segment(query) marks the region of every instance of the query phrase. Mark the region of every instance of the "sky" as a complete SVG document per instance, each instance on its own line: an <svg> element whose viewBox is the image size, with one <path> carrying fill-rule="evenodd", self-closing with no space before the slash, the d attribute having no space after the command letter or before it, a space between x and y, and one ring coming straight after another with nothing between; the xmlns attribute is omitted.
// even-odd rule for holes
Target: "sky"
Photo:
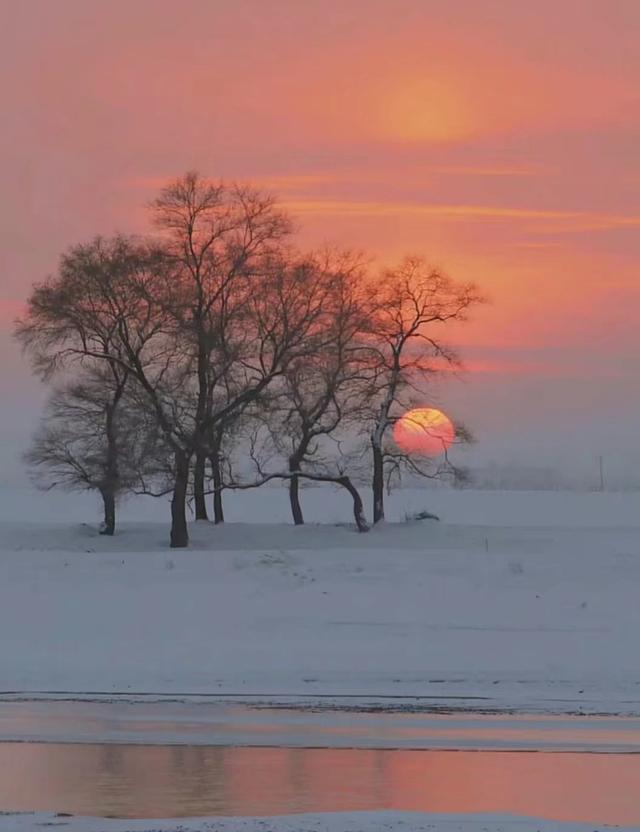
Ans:
<svg viewBox="0 0 640 832"><path fill-rule="evenodd" d="M0 0L1 201L0 206L0 461L12 466L36 423L43 393L10 338L11 322L19 314L31 284L52 272L63 249L98 233L148 229L145 205L167 179L194 168L215 178L246 180L274 191L296 220L301 245L339 244L368 252L382 265L406 254L420 254L456 279L476 281L490 301L450 335L466 362L466 374L430 393L430 401L473 428L478 441L472 453L481 463L550 465L592 473L598 454L614 469L640 467L636 451L640 341L640 4L635 0L333 0L89 0Z"/></svg>

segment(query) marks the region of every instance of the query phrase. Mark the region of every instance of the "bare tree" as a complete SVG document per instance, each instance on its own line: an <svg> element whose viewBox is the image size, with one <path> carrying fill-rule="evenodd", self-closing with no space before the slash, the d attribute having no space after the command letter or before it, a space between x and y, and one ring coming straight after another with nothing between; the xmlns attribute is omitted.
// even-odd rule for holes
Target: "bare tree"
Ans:
<svg viewBox="0 0 640 832"><path fill-rule="evenodd" d="M157 248L119 237L112 240L97 239L87 245L76 247L63 257L58 274L33 290L25 319L18 324L17 335L30 352L36 368L46 375L71 362L103 361L127 372L143 393L174 456L171 545L178 548L188 545L186 505L191 460L197 452L208 451L211 434L256 400L293 358L310 353L310 339L322 310L324 286L312 266L281 248L277 240L286 232L286 222L273 208L272 200L245 189L210 185L189 174L164 191L156 209L170 236ZM187 269L178 255L181 245L185 252L196 252L193 269Z"/></svg>
<svg viewBox="0 0 640 832"><path fill-rule="evenodd" d="M275 398L267 412L273 443L286 458L289 474L289 496L293 520L297 526L304 523L299 491L302 472L344 477L346 460L341 452L338 431L361 414L365 389L368 385L366 358L369 349L361 337L368 326L368 304L364 295L362 279L363 267L360 259L349 254L331 252L318 258L316 266L327 284L322 318L315 332L313 353L289 362L284 372L279 398Z"/></svg>
<svg viewBox="0 0 640 832"><path fill-rule="evenodd" d="M264 443L264 435L260 437L260 427L251 438L251 444L249 455L254 464L254 475L250 478L243 479L235 477L226 484L225 488L236 490L245 490L261 487L270 482L277 480L290 482L295 477L299 479L338 485L345 489L352 497L354 521L359 532L367 532L369 528L364 512L364 506L359 492L352 480L347 474L338 470L331 471L291 470L270 470L266 461L273 460L269 448L270 442Z"/></svg>
<svg viewBox="0 0 640 832"><path fill-rule="evenodd" d="M217 184L190 172L170 183L150 206L158 237L150 242L125 237L99 238L66 252L55 275L33 289L25 317L16 324L16 335L30 354L35 371L45 379L76 371L105 379L104 396L111 396L98 423L90 410L84 417L104 455L104 476L89 475L107 494L121 484L116 417L126 396L140 424L147 424L153 441L153 463L146 467L136 488L147 493L171 493L171 547L188 546L186 500L192 487L196 518L207 518L206 494L212 489L215 522L223 522L222 492L235 478L224 475L241 424L268 411L272 442L286 459L285 471L260 470L258 482L277 478L288 481L294 523L304 522L298 488L301 479L338 483L352 494L357 525L366 528L361 498L348 475L339 443L344 431L366 422L373 463L374 521L384 517L383 482L403 465L420 467L386 440L389 431L416 390L444 365L457 366L457 356L439 339L442 325L463 319L469 307L481 300L474 286L457 284L413 258L365 288L360 261L347 255L302 256L290 246L291 223L269 195L246 186ZM78 446L72 455L76 462L93 453L92 448ZM47 442L65 439L59 424L57 437L50 433ZM65 404L81 392L68 389ZM53 409L62 407L62 400L54 398ZM211 489L207 488L207 466L210 471Z"/></svg>
<svg viewBox="0 0 640 832"><path fill-rule="evenodd" d="M241 355L244 338L240 328L246 324L246 307L247 293L256 289L268 260L279 251L290 232L290 221L276 206L272 197L248 187L207 181L193 171L169 184L151 204L153 223L163 233L162 244L173 280L180 289L179 304L172 296L167 311L174 319L182 340L193 353L193 371L195 382L193 409L194 498L196 519L207 519L205 492L206 460L216 460L216 433L211 422L222 392L228 392L230 374Z"/></svg>
<svg viewBox="0 0 640 832"><path fill-rule="evenodd" d="M84 367L102 365L126 376L144 394L146 402L175 458L174 492L172 502L172 545L186 545L186 518L184 511L190 459L193 449L189 442L190 431L184 422L181 401L189 382L190 356L180 345L173 319L166 312L171 297L178 303L180 291L168 277L161 252L125 237L109 239L97 238L90 243L73 248L63 256L58 273L34 288L28 303L27 315L16 325L16 335L30 354L35 369L45 378L75 364Z"/></svg>
<svg viewBox="0 0 640 832"><path fill-rule="evenodd" d="M124 379L116 380L102 367L93 367L91 374L85 372L82 380L69 383L54 390L46 406L41 425L25 457L38 487L47 489L59 487L69 490L95 490L101 494L104 515L100 534L114 535L116 523L116 503L120 496L139 487L140 482L151 475L150 463L154 456L153 446L159 440L152 424L140 419L140 415L126 401Z"/></svg>
<svg viewBox="0 0 640 832"><path fill-rule="evenodd" d="M376 311L372 318L372 347L374 358L371 369L374 379L375 394L372 398L369 438L372 460L373 516L375 524L384 518L385 468L389 474L403 463L422 475L427 473L424 465L397 449L388 440L389 431L411 402L411 396L417 393L422 396L430 379L444 368L451 369L461 366L458 356L441 338L442 328L452 322L465 320L468 310L482 300L477 288L471 283L457 283L437 270L429 268L421 258L412 257L404 259L398 267L384 271L375 287Z"/></svg>

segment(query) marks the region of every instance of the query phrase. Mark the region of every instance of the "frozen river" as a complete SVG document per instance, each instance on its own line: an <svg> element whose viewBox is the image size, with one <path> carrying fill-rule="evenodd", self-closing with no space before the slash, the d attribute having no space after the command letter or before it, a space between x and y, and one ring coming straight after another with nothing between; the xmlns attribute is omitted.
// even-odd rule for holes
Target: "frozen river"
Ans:
<svg viewBox="0 0 640 832"><path fill-rule="evenodd" d="M383 809L451 813L502 813L568 821L640 825L640 724L639 719L375 712L279 709L209 703L107 703L103 702L0 702L0 811L56 811L87 815L130 817L180 817L214 815L258 815Z"/></svg>

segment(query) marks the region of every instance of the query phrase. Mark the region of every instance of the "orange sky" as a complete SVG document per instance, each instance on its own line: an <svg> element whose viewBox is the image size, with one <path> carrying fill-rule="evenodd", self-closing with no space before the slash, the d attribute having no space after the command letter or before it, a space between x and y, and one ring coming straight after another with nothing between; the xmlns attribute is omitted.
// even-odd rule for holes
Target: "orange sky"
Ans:
<svg viewBox="0 0 640 832"><path fill-rule="evenodd" d="M492 300L456 338L468 359L469 381L438 394L441 404L472 425L496 458L523 446L523 435L548 439L550 457L577 433L591 444L606 448L611 429L602 419L603 403L631 441L637 404L640 231L640 4L635 0L540 0L536 4L499 0L256 0L190 0L185 5L163 0L58 0L0 4L0 29L5 35L0 61L3 128L0 134L0 324L6 380L18 413L35 395L7 337L8 326L32 282L51 270L64 247L99 232L146 227L142 206L160 182L193 166L212 176L249 179L277 191L299 221L302 241L311 245L329 241L369 250L384 262L407 252L423 253L456 277L476 280Z"/></svg>

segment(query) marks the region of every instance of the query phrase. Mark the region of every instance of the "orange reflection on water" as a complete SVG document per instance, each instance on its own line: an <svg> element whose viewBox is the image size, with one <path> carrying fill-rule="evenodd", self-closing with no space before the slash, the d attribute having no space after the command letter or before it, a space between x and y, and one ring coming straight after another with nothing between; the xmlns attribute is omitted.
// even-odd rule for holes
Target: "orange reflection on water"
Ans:
<svg viewBox="0 0 640 832"><path fill-rule="evenodd" d="M76 814L136 817L178 817L212 815L265 815L309 812L390 809L456 813L499 812L570 821L627 824L640 823L640 755L530 752L428 751L180 746L25 744L0 745L0 810L66 811Z"/></svg>

